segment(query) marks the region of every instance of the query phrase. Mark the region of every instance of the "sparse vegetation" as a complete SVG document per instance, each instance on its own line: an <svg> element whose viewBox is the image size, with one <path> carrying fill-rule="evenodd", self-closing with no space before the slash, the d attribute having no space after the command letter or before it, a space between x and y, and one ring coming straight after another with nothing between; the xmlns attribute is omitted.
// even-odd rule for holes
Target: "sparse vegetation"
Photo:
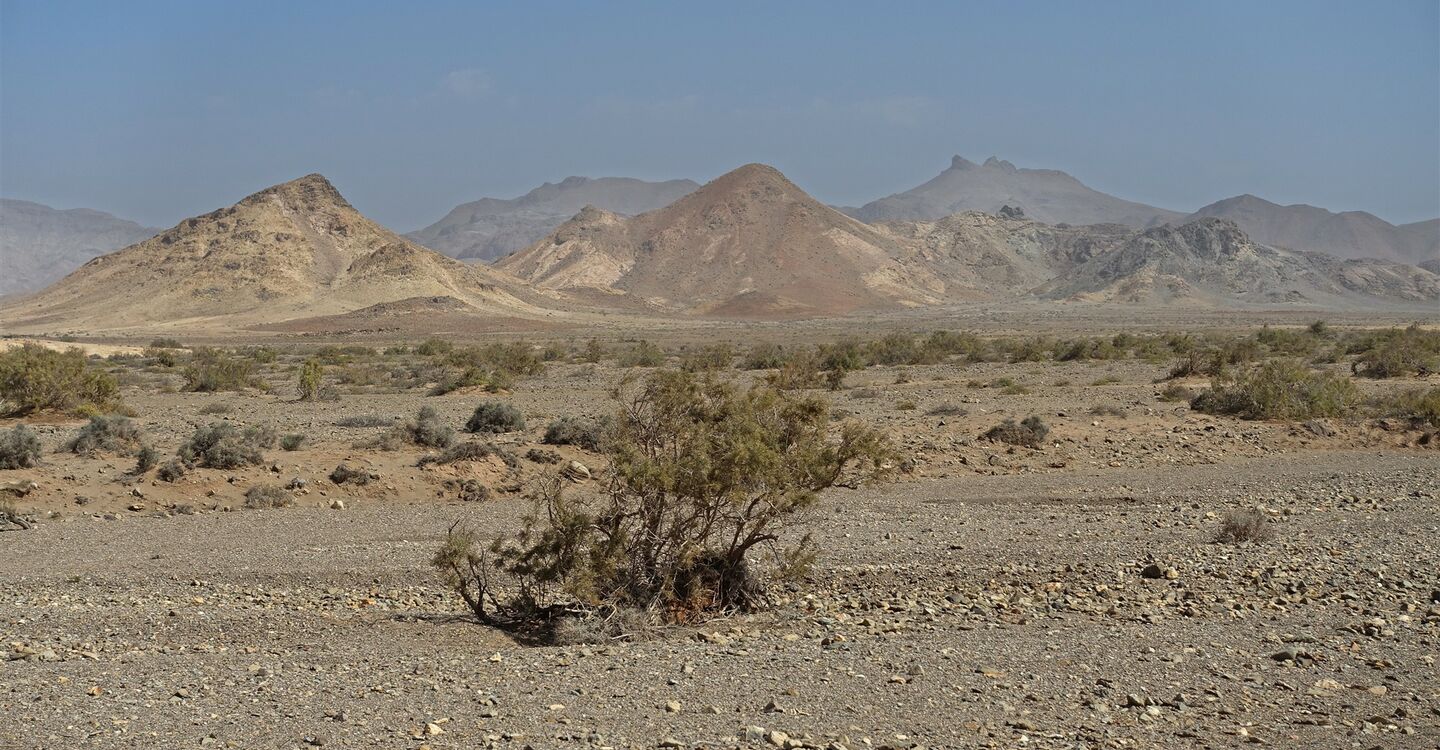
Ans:
<svg viewBox="0 0 1440 750"><path fill-rule="evenodd" d="M300 367L297 382L297 388L298 398L303 401L312 401L317 399L320 393L324 375L324 368L320 361L312 358L305 361Z"/></svg>
<svg viewBox="0 0 1440 750"><path fill-rule="evenodd" d="M1036 415L1032 415L1017 423L1012 419L1005 419L1002 423L991 428L983 434L982 438L991 441L1032 448L1038 448L1042 445L1050 430L1040 417Z"/></svg>
<svg viewBox="0 0 1440 750"><path fill-rule="evenodd" d="M261 386L261 382L255 375L255 359L236 356L219 349L211 348L197 348L183 371L184 390L198 392L240 391L248 388Z"/></svg>
<svg viewBox="0 0 1440 750"><path fill-rule="evenodd" d="M337 426L349 428L365 428L384 427L394 425L395 418L380 415L370 414L365 415L356 415L340 418L335 423Z"/></svg>
<svg viewBox="0 0 1440 750"><path fill-rule="evenodd" d="M423 455L416 464L421 467L432 464L446 465L466 461L477 461L496 456L510 468L518 467L518 460L514 453L491 443L472 440L452 445L440 453Z"/></svg>
<svg viewBox="0 0 1440 750"><path fill-rule="evenodd" d="M204 427L198 428L189 440L179 448L178 455L187 467L233 469L248 465L257 465L264 462L263 450L274 447L277 438L273 428L261 425L253 425L240 429L227 422L216 422Z"/></svg>
<svg viewBox="0 0 1440 750"><path fill-rule="evenodd" d="M136 475L143 475L147 473L159 463L160 454L154 448L148 445L143 445L137 453L137 461L132 473Z"/></svg>
<svg viewBox="0 0 1440 750"><path fill-rule="evenodd" d="M455 430L445 423L434 408L428 405L422 407L415 418L396 427L395 431L399 439L414 445L437 448L448 448L455 443Z"/></svg>
<svg viewBox="0 0 1440 750"><path fill-rule="evenodd" d="M38 435L30 428L23 424L17 424L14 428L0 432L0 469L22 469L31 468L39 464L42 450Z"/></svg>
<svg viewBox="0 0 1440 750"><path fill-rule="evenodd" d="M280 447L285 451L292 452L300 449L305 441L305 435L296 433L291 433L282 436L280 439Z"/></svg>
<svg viewBox="0 0 1440 750"><path fill-rule="evenodd" d="M964 416L968 415L968 410L961 406L948 402L944 402L929 409L926 413L929 416Z"/></svg>
<svg viewBox="0 0 1440 750"><path fill-rule="evenodd" d="M110 453L126 453L139 448L143 440L143 430L130 419L122 415L103 415L91 417L89 422L81 428L76 436L66 443L66 449L77 454L91 456L101 452Z"/></svg>
<svg viewBox="0 0 1440 750"><path fill-rule="evenodd" d="M172 458L161 464L157 470L156 475L157 479L167 482L174 482L181 478L187 473L188 469L184 462L177 458Z"/></svg>
<svg viewBox="0 0 1440 750"><path fill-rule="evenodd" d="M118 406L118 384L113 376L90 365L82 351L75 349L59 352L34 344L27 343L0 353L0 416L18 416L43 411L54 411L76 413L98 413L111 410Z"/></svg>
<svg viewBox="0 0 1440 750"><path fill-rule="evenodd" d="M295 503L294 495L278 485L270 484L258 484L250 487L245 494L245 507L249 509L268 509L288 507Z"/></svg>
<svg viewBox="0 0 1440 750"><path fill-rule="evenodd" d="M1269 540L1273 534L1272 524L1262 513L1252 510L1233 510L1224 514L1214 539L1215 543L1235 544L1245 542L1259 543Z"/></svg>
<svg viewBox="0 0 1440 750"><path fill-rule="evenodd" d="M607 435L613 428L613 419L607 416L596 419L589 419L566 416L550 423L543 438L544 443L554 445L573 445L589 451L600 451Z"/></svg>
<svg viewBox="0 0 1440 750"><path fill-rule="evenodd" d="M217 415L230 413L234 411L234 407L230 404L223 402L212 402L201 407L197 412L201 415Z"/></svg>
<svg viewBox="0 0 1440 750"><path fill-rule="evenodd" d="M329 474L329 478L335 485L353 485L362 486L368 484L371 479L370 472L354 468L342 462Z"/></svg>
<svg viewBox="0 0 1440 750"><path fill-rule="evenodd" d="M504 433L517 431L525 429L525 420L519 410L509 403L494 401L481 402L465 425L465 431L472 433Z"/></svg>
<svg viewBox="0 0 1440 750"><path fill-rule="evenodd" d="M1428 388L1410 388L1381 399L1378 405L1380 413L1384 416L1397 417L1419 424L1427 424L1432 427L1440 428L1440 386Z"/></svg>
<svg viewBox="0 0 1440 750"><path fill-rule="evenodd" d="M742 387L716 377L661 370L638 382L626 382L616 393L622 402L614 438L607 447L613 477L602 508L594 508L567 495L558 477L537 488L536 510L518 533L485 547L473 531L454 526L434 561L475 615L484 622L513 627L552 624L562 608L606 613L627 609L652 611L669 620L687 620L715 611L756 608L765 602L763 582L748 558L753 549L782 542L782 531L803 526L806 512L814 507L819 492L852 470L865 477L877 473L891 454L881 435L851 422L833 436L824 400L789 396L769 386ZM803 564L811 550L811 539L804 534L778 556L793 566ZM496 577L503 575L515 585L512 594L502 600Z"/></svg>
<svg viewBox="0 0 1440 750"><path fill-rule="evenodd" d="M617 365L623 368L644 367L651 368L663 366L665 360L665 352L652 342L643 340L624 350L618 358Z"/></svg>

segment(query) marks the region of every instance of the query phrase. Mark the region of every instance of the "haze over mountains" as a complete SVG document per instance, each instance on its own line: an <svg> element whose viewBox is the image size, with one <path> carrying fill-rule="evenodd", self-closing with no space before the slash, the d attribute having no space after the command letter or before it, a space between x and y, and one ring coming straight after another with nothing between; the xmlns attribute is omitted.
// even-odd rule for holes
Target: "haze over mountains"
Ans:
<svg viewBox="0 0 1440 750"><path fill-rule="evenodd" d="M611 177L595 179L571 176L557 184L547 183L518 198L508 200L485 198L458 206L436 223L406 235L409 239L454 258L489 262L532 244L569 219L587 205L621 214L632 215L664 207L700 186L691 180L652 182L629 178Z"/></svg>
<svg viewBox="0 0 1440 750"><path fill-rule="evenodd" d="M1440 259L1440 218L1397 226L1366 212L1352 211L1333 213L1325 209L1307 205L1282 206L1255 196L1247 194L1216 202L1198 210L1189 218L1218 217L1234 221L1257 241L1275 246L1328 253L1340 258L1370 257L1409 263Z"/></svg>
<svg viewBox="0 0 1440 750"><path fill-rule="evenodd" d="M18 293L41 288L59 279L92 258L153 236L159 231L103 212L83 208L63 210L23 200L0 199L0 295Z"/></svg>

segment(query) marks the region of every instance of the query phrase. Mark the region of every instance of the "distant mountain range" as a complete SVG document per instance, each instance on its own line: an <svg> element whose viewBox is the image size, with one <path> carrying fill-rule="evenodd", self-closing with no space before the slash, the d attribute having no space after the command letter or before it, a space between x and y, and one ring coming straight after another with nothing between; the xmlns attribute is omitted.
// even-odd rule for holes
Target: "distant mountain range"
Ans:
<svg viewBox="0 0 1440 750"><path fill-rule="evenodd" d="M1322 252L1341 258L1376 258L1411 263L1440 259L1440 219L1396 226L1366 212L1352 211L1337 213L1309 205L1284 206L1247 194L1213 203L1195 212L1190 218L1217 217L1234 221L1254 239L1265 244L1293 249Z"/></svg>
<svg viewBox="0 0 1440 750"><path fill-rule="evenodd" d="M406 235L410 240L452 257L490 262L532 244L569 219L587 205L621 214L632 215L664 207L699 187L691 180L652 182L628 178L611 177L595 179L571 176L556 184L546 183L521 197L509 200L486 198L457 206L438 222Z"/></svg>
<svg viewBox="0 0 1440 750"><path fill-rule="evenodd" d="M83 208L63 210L23 200L0 199L0 295L20 293L41 288L61 278L90 259L153 236L157 231L103 212Z"/></svg>

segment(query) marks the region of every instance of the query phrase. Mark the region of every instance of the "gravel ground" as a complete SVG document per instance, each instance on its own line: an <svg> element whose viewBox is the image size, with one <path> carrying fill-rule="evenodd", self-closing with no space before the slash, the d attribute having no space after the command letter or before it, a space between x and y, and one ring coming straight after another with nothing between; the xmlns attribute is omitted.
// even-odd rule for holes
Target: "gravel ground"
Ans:
<svg viewBox="0 0 1440 750"><path fill-rule="evenodd" d="M639 641L564 647L524 647L466 619L426 564L446 526L460 516L497 531L514 522L522 503L386 502L158 517L137 513L78 517L0 536L0 640L10 655L0 663L0 748L623 747L1229 748L1247 744L1315 748L1428 748L1440 746L1440 460L1431 451L1312 449L1223 455L1224 460L1111 466L1107 461L1073 462L1067 469L988 474L948 469L867 489L832 491L817 524L822 555L811 578L779 591L773 611L662 631ZM1276 536L1265 544L1214 545L1218 513L1259 506L1273 519Z"/></svg>

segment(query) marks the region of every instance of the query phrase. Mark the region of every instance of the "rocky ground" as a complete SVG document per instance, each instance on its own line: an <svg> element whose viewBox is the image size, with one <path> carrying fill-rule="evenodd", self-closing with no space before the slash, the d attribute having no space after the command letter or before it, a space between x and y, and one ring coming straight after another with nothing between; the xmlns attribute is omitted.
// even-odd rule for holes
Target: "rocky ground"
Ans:
<svg viewBox="0 0 1440 750"><path fill-rule="evenodd" d="M162 452L170 453L195 425L218 419L307 434L308 448L268 452L266 465L237 471L196 470L175 484L127 476L133 458L48 453L41 468L0 472L0 482L35 481L39 488L17 501L36 527L0 535L0 715L0 748L155 747L468 747L1223 748L1248 744L1327 748L1428 748L1440 746L1440 457L1412 432L1361 420L1294 425L1207 417L1157 398L1163 366L1129 362L874 368L851 376L835 407L888 429L902 449L906 473L883 485L829 492L815 523L822 554L810 578L777 590L774 610L659 631L632 642L526 647L469 620L427 564L446 528L458 518L500 533L527 508L518 490L550 466L526 460L417 468L418 447L389 452L354 447L386 429L337 427L342 415L409 416L428 402L457 427L485 394L349 393L336 402L296 403L288 395L163 393L134 382L124 397ZM555 415L606 413L614 368L558 364L509 395L531 424L498 442L523 456ZM1055 431L1042 449L1008 448L976 437L1002 417L1041 414ZM1273 522L1270 542L1229 545L1211 541L1225 511L1259 507ZM246 487L305 478L293 508L241 510ZM342 459L379 476L364 488L333 486L324 477ZM461 502L454 480L478 478L494 491L487 502ZM40 425L49 452L74 433L77 423ZM565 446L559 452L603 472L599 458Z"/></svg>

